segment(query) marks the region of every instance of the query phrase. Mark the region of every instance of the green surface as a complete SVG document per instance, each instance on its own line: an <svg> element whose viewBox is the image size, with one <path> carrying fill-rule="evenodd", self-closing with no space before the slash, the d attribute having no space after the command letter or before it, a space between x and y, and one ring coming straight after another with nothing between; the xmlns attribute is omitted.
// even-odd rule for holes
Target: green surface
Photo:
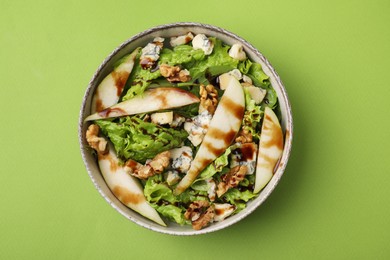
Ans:
<svg viewBox="0 0 390 260"><path fill-rule="evenodd" d="M390 259L390 149L390 83L390 1L223 1L193 1L186 5L181 1L121 1L116 3L97 1L0 1L0 103L2 123L0 129L0 169L0 259ZM78 112L85 89L95 69L113 49L129 37L152 26L178 21L192 21L213 24L234 32L253 44L271 61L283 80L292 103L294 120L294 136L293 151L285 174L272 196L257 210L241 222L223 231L195 237L176 237L149 231L127 220L107 204L94 187L88 176L80 155L77 134Z"/></svg>

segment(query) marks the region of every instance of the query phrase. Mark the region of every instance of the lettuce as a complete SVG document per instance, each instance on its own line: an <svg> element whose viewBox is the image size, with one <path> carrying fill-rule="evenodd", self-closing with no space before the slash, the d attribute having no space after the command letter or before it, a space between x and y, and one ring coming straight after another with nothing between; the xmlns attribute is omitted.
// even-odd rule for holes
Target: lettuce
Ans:
<svg viewBox="0 0 390 260"><path fill-rule="evenodd" d="M184 218L184 214L188 205L194 201L207 199L207 193L203 192L199 192L189 189L184 192L178 196L175 196L172 191L169 187L163 180L162 175L156 175L147 179L144 188L144 194L146 198L150 205L154 208L161 214L171 220L181 225L192 223Z"/></svg>
<svg viewBox="0 0 390 260"><path fill-rule="evenodd" d="M180 45L173 48L173 50L166 48L162 49L158 64L167 64L172 66L179 65L189 70L193 82L197 81L202 84L209 84L208 75L216 76L229 71L238 67L242 71L247 72L251 66L251 62L248 60L239 64L239 61L229 56L228 51L230 46L223 44L222 41L211 36L210 39L214 44L213 52L209 55L207 57L201 49L195 50L191 45ZM154 71L150 69L143 69L139 63L139 56L133 70L127 83L125 93L121 100L127 100L143 93L148 88L152 81L162 76L158 69Z"/></svg>
<svg viewBox="0 0 390 260"><path fill-rule="evenodd" d="M193 202L195 201L202 200L208 200L207 193L206 191L196 190L190 188L188 189L179 195L177 197L178 201L179 201L183 204L188 205Z"/></svg>
<svg viewBox="0 0 390 260"><path fill-rule="evenodd" d="M237 202L235 201L242 201L247 202L257 196L257 194L255 194L251 191L250 190L240 191L236 188L231 188L233 189L229 189L223 196L223 198L227 200L229 203L234 204Z"/></svg>
<svg viewBox="0 0 390 260"><path fill-rule="evenodd" d="M270 85L269 78L264 72L261 65L257 63L252 63L249 70L247 74L252 80L255 85L256 86L264 88L266 88Z"/></svg>
<svg viewBox="0 0 390 260"><path fill-rule="evenodd" d="M245 187L249 187L254 185L255 183L255 174L250 174L252 175L246 175L244 179L239 183L240 186Z"/></svg>
<svg viewBox="0 0 390 260"><path fill-rule="evenodd" d="M272 109L275 109L277 105L277 101L278 101L276 92L272 87L268 87L267 89L266 87L267 93L262 103L261 104L262 109L264 110L264 107L267 106Z"/></svg>
<svg viewBox="0 0 390 260"><path fill-rule="evenodd" d="M248 74L250 69L252 65L252 62L247 58L246 60L242 61L238 64L238 69L239 69L241 73L246 74Z"/></svg>
<svg viewBox="0 0 390 260"><path fill-rule="evenodd" d="M144 189L144 194L147 200L152 207L156 209L159 213L168 218L182 225L187 224L187 220L184 217L185 207L176 206L180 200L174 196L172 190L168 186L168 185L162 182L162 175L156 175L147 179Z"/></svg>
<svg viewBox="0 0 390 260"><path fill-rule="evenodd" d="M163 183L162 184L162 179L161 175L156 175L154 176L149 178L146 182L144 190L144 194L147 200L151 203L156 203L162 200L172 203L176 202L176 199L172 191L168 186L167 184Z"/></svg>
<svg viewBox="0 0 390 260"><path fill-rule="evenodd" d="M247 88L242 88L244 89L245 105L245 110L247 111L251 111L255 109L256 107L255 101L252 99L250 94Z"/></svg>
<svg viewBox="0 0 390 260"><path fill-rule="evenodd" d="M229 71L233 69L237 68L239 61L229 56L228 51L230 46L223 44L222 41L211 36L210 39L214 44L213 52L208 56L206 58L192 64L188 68L193 81L198 80L200 83L207 84L208 82L206 75L208 72L211 76L215 76Z"/></svg>
<svg viewBox="0 0 390 260"><path fill-rule="evenodd" d="M136 60L136 64L134 67L132 74L129 79L128 84L130 81L130 86L127 90L125 95L122 97L122 101L124 101L132 98L138 95L141 95L148 88L151 83L151 81L160 77L161 75L160 71L158 70L152 72L150 69L142 69L141 65L139 64L139 60Z"/></svg>
<svg viewBox="0 0 390 260"><path fill-rule="evenodd" d="M124 101L132 98L138 95L142 95L147 88L148 88L150 84L151 83L144 80L142 80L138 82L129 89L127 91L125 95L123 96L122 101Z"/></svg>
<svg viewBox="0 0 390 260"><path fill-rule="evenodd" d="M162 50L159 63L162 64L167 64L172 66L182 64L185 66L187 63L187 67L193 65L189 63L195 62L201 60L205 58L205 55L203 51L199 49L195 50L192 46L186 45L180 45L173 48L175 49L172 50L165 48Z"/></svg>
<svg viewBox="0 0 390 260"><path fill-rule="evenodd" d="M261 110L261 106L260 105L256 105L254 100L251 97L249 93L246 88L244 88L245 100L246 104L245 108L246 110L244 114L243 120L242 127L244 130L248 130L252 135L253 137L258 139L259 137L259 132L257 129L264 112Z"/></svg>
<svg viewBox="0 0 390 260"><path fill-rule="evenodd" d="M271 84L269 80L269 76L266 75L262 69L261 65L257 63L252 63L252 64L248 72L248 75L252 80L255 86L263 88L267 90L267 93L261 105L263 111L265 106L267 106L272 109L276 108L277 102L277 96L276 92L271 85Z"/></svg>
<svg viewBox="0 0 390 260"><path fill-rule="evenodd" d="M226 167L228 164L228 157L231 153L232 147L230 147L226 149L227 150L223 154L216 159L215 158L214 162L209 165L200 173L198 178L195 180L194 184L199 181L202 181L211 178L215 174L222 171L224 167Z"/></svg>
<svg viewBox="0 0 390 260"><path fill-rule="evenodd" d="M191 185L191 188L197 191L203 191L207 192L209 190L210 186L210 185L207 181L203 180L199 180L195 182Z"/></svg>
<svg viewBox="0 0 390 260"><path fill-rule="evenodd" d="M151 158L164 151L179 147L183 141L187 138L188 134L185 130L176 130L172 128L164 128L156 124L144 121L136 116L130 117L121 117L118 122L107 120L97 120L96 123L101 129L104 135L108 137L114 145L116 151L119 158L124 159L128 159L130 158L144 164L147 159Z"/></svg>
<svg viewBox="0 0 390 260"><path fill-rule="evenodd" d="M186 106L175 108L172 110L176 113L187 118L190 118L198 115L199 107L200 103L195 103ZM187 86L181 87L184 89L190 92L195 95L195 96L200 97L199 93L200 91L200 86L198 85L195 85L191 86Z"/></svg>
<svg viewBox="0 0 390 260"><path fill-rule="evenodd" d="M190 221L185 219L183 209L180 208L171 204L165 205L155 205L155 204L151 206L156 209L160 214L177 223L181 225L189 224L191 223Z"/></svg>
<svg viewBox="0 0 390 260"><path fill-rule="evenodd" d="M185 118L189 118L194 117L198 115L199 107L200 103L195 103L193 104L192 104L185 106L173 109L172 110L179 115L185 117Z"/></svg>
<svg viewBox="0 0 390 260"><path fill-rule="evenodd" d="M257 196L257 194L255 194L251 191L250 190L240 191L236 188L232 188L227 191L222 197L223 200L226 201L231 204L236 206L236 209L234 213L237 213L246 207L246 202L247 202Z"/></svg>

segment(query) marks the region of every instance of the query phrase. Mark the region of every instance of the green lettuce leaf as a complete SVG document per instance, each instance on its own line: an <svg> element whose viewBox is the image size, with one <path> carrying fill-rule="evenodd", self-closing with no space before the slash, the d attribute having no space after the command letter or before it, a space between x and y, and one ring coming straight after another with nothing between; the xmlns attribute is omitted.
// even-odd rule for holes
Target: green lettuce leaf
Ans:
<svg viewBox="0 0 390 260"><path fill-rule="evenodd" d="M160 77L161 75L160 71L158 70L152 72L150 69L142 69L138 61L136 64L133 73L135 73L131 76L130 81L131 82L130 86L126 92L126 94L122 97L122 101L124 101L132 98L138 95L139 95L143 94L146 89L148 88L151 83L151 81Z"/></svg>
<svg viewBox="0 0 390 260"><path fill-rule="evenodd" d="M199 107L200 103L196 103L181 107L180 107L173 109L173 113L174 112L178 114L187 118L190 118L195 116L198 115ZM196 84L196 85L189 86L185 86L181 87L181 88L186 90L198 97L200 97L199 93L200 89L200 85Z"/></svg>
<svg viewBox="0 0 390 260"><path fill-rule="evenodd" d="M244 89L245 105L245 110L248 111L254 110L256 106L255 101L252 99L250 94L247 88L242 88Z"/></svg>
<svg viewBox="0 0 390 260"><path fill-rule="evenodd" d="M244 88L245 100L246 104L245 108L246 110L244 114L243 120L242 127L244 130L248 130L252 135L253 137L258 139L259 137L259 131L257 128L264 113L261 109L261 105L256 105L254 100L252 99L250 94L246 88Z"/></svg>
<svg viewBox="0 0 390 260"><path fill-rule="evenodd" d="M192 64L191 63L191 67L187 67L189 70L193 81L197 79L200 83L207 84L208 82L206 75L208 72L211 76L215 76L229 71L233 69L237 68L239 61L229 56L228 51L230 46L223 44L222 41L211 36L210 39L214 44L213 52L204 59L198 61Z"/></svg>
<svg viewBox="0 0 390 260"><path fill-rule="evenodd" d="M179 195L177 197L178 201L185 205L189 205L191 203L195 201L202 200L208 200L207 193L206 191L200 191L189 188L190 189L188 189Z"/></svg>
<svg viewBox="0 0 390 260"><path fill-rule="evenodd" d="M143 69L139 62L139 55L135 65L127 83L125 93L121 100L124 101L132 98L143 93L153 82L161 76L159 69ZM172 66L177 65L182 65L185 67L191 67L198 61L204 59L205 56L203 50L194 50L191 46L187 45L179 45L172 50L167 48L163 48L160 54L159 64L167 64Z"/></svg>
<svg viewBox="0 0 390 260"><path fill-rule="evenodd" d="M155 176L148 178L144 186L144 193L146 198L150 205L154 208L161 214L171 220L181 225L192 223L184 218L184 214L189 204L195 201L202 200L208 200L207 196L207 192L202 192L189 189L177 196L174 195L172 190L163 180L162 175L155 175Z"/></svg>
<svg viewBox="0 0 390 260"><path fill-rule="evenodd" d="M181 225L190 224L192 223L190 221L185 219L184 215L185 209L184 211L179 207L175 206L171 204L165 205L160 205L152 204L152 207L156 209L157 211L158 212L165 217Z"/></svg>
<svg viewBox="0 0 390 260"><path fill-rule="evenodd" d="M178 206L180 200L175 196L174 196L172 191L167 184L162 181L162 175L156 175L147 179L144 189L144 194L146 198L150 205L154 208L161 214L171 220L176 222L181 225L187 224L188 221L184 218L185 208L182 206Z"/></svg>
<svg viewBox="0 0 390 260"><path fill-rule="evenodd" d="M177 114L186 118L189 118L194 117L198 115L199 107L200 103L195 103L193 104L192 104L185 106L173 109L173 112L177 113Z"/></svg>
<svg viewBox="0 0 390 260"><path fill-rule="evenodd" d="M239 183L240 186L245 187L253 186L255 182L255 174L250 174L252 175L246 175L244 179Z"/></svg>
<svg viewBox="0 0 390 260"><path fill-rule="evenodd" d="M199 49L195 50L192 46L188 45L178 45L180 46L175 46L172 50L165 48L161 51L161 53L159 63L162 64L167 64L173 66L181 64L189 66L194 65L191 63L201 60L205 58L205 55L203 51Z"/></svg>
<svg viewBox="0 0 390 260"><path fill-rule="evenodd" d="M278 98L277 97L276 91L270 86L267 89L266 87L267 92L265 97L264 98L264 99L260 105L261 105L263 111L265 108L265 106L267 106L272 109L275 109L277 105Z"/></svg>
<svg viewBox="0 0 390 260"><path fill-rule="evenodd" d="M133 69L126 83L126 85L122 95L121 100L124 101L132 98L143 93L150 85L152 80L159 78L161 74L159 70L145 69L144 70L140 64L140 62L141 50L136 57Z"/></svg>
<svg viewBox="0 0 390 260"><path fill-rule="evenodd" d="M129 89L127 91L125 95L123 96L122 101L124 101L132 98L138 95L142 95L147 88L149 87L150 83L150 82L142 80L138 82Z"/></svg>
<svg viewBox="0 0 390 260"><path fill-rule="evenodd" d="M232 188L227 191L221 198L231 204L236 206L236 209L234 213L237 213L246 207L246 202L256 197L258 195L249 190L241 191L240 191L236 188Z"/></svg>
<svg viewBox="0 0 390 260"><path fill-rule="evenodd" d="M144 194L147 200L152 203L156 203L162 200L172 203L173 203L177 201L172 191L167 184L162 182L162 175L156 175L147 179L144 189Z"/></svg>
<svg viewBox="0 0 390 260"><path fill-rule="evenodd" d="M277 96L276 92L273 88L269 80L269 76L266 75L262 69L261 65L257 63L252 63L252 64L249 70L248 75L252 80L255 86L263 88L267 90L267 93L264 99L261 104L262 110L264 110L264 107L267 106L273 109L277 106Z"/></svg>
<svg viewBox="0 0 390 260"><path fill-rule="evenodd" d="M257 194L255 194L251 191L250 190L240 191L236 188L231 188L233 189L229 189L223 196L223 198L227 200L229 203L234 204L235 204L236 201L242 201L247 202L257 196Z"/></svg>
<svg viewBox="0 0 390 260"><path fill-rule="evenodd" d="M179 147L183 141L187 138L188 134L185 130L176 130L172 128L164 128L156 124L148 122L145 122L136 116L130 117L121 117L118 122L107 120L97 120L96 123L101 129L104 135L108 137L114 145L116 151L119 158L124 159L132 159L142 163L162 152L174 148Z"/></svg>
<svg viewBox="0 0 390 260"><path fill-rule="evenodd" d="M207 192L210 186L208 182L204 180L199 180L195 182L191 185L191 188L197 191L205 191Z"/></svg>
<svg viewBox="0 0 390 260"><path fill-rule="evenodd" d="M257 63L252 63L249 70L247 74L252 80L255 85L256 86L264 88L266 88L270 85L269 78L264 72L261 65Z"/></svg>
<svg viewBox="0 0 390 260"><path fill-rule="evenodd" d="M248 57L246 60L242 61L238 64L238 69L239 69L241 73L246 74L248 74L250 69L252 65L252 63L249 59Z"/></svg>
<svg viewBox="0 0 390 260"><path fill-rule="evenodd" d="M217 172L221 172L225 166L226 167L228 164L228 158L231 153L232 149L232 147L230 147L225 150L224 154L223 154L216 159L201 172L196 180L195 180L193 185L200 181L208 179L214 176Z"/></svg>

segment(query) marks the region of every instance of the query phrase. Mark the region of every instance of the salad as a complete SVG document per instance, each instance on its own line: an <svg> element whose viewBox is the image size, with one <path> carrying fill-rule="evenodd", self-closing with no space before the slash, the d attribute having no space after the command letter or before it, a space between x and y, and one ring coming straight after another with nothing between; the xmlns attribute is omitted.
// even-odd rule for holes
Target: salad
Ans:
<svg viewBox="0 0 390 260"><path fill-rule="evenodd" d="M156 37L145 46L141 46L121 59L95 90L91 106L92 114L85 119L89 126L86 132L86 139L95 154L104 179L114 195L126 206L161 225L166 226L166 221L172 221L182 225L190 225L197 230L236 214L245 208L248 201L254 199L270 180L283 150L283 134L281 129L277 95L260 64L250 61L240 43L229 46L217 38L189 32L187 34L169 38Z"/></svg>

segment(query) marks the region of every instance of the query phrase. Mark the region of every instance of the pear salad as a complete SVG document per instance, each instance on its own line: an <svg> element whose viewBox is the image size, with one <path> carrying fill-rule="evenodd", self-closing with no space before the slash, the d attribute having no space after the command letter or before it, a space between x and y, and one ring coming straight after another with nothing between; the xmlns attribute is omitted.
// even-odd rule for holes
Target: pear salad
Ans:
<svg viewBox="0 0 390 260"><path fill-rule="evenodd" d="M167 39L156 37L144 47L140 47L119 60L111 73L106 76L94 91L91 107L91 115L84 120L88 125L86 139L96 156L101 173L111 191L123 204L156 223L165 226L168 220L183 225L192 225L192 229L199 230L215 222L221 221L245 208L247 202L255 198L271 179L282 153L284 144L279 112L277 95L260 64L252 62L247 56L241 44L227 45L217 38L190 33Z"/></svg>

